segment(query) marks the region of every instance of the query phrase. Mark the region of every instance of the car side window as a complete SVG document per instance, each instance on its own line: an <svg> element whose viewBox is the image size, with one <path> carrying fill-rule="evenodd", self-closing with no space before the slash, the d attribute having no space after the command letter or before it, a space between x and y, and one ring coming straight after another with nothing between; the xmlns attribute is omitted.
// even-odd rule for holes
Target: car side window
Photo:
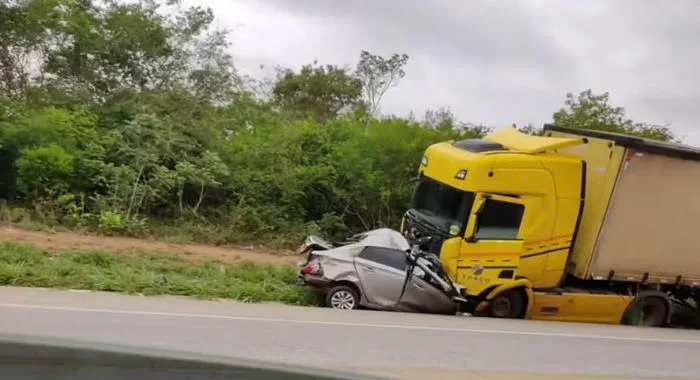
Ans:
<svg viewBox="0 0 700 380"><path fill-rule="evenodd" d="M405 271L407 266L405 253L403 251L395 249L379 247L367 247L357 256L363 259L391 267L400 271Z"/></svg>
<svg viewBox="0 0 700 380"><path fill-rule="evenodd" d="M474 238L482 240L516 240L522 222L524 211L524 206L520 204L507 202L491 199L486 199L483 210L479 215Z"/></svg>

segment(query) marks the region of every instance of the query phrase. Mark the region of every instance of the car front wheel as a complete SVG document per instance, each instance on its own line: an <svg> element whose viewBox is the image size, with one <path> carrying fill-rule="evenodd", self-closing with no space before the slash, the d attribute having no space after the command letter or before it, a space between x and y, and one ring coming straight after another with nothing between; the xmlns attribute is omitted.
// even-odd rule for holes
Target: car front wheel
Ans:
<svg viewBox="0 0 700 380"><path fill-rule="evenodd" d="M326 305L331 308L335 309L348 310L357 309L359 306L359 295L357 291L346 285L339 285L329 290L326 296Z"/></svg>

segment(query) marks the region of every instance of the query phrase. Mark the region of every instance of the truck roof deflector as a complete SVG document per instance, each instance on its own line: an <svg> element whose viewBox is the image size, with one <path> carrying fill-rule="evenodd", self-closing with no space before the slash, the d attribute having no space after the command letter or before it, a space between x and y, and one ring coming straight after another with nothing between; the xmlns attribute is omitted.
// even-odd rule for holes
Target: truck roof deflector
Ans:
<svg viewBox="0 0 700 380"><path fill-rule="evenodd" d="M537 136L529 135L521 132L511 127L506 127L486 135L483 139L489 141L498 143L511 150L518 151L525 153L536 153L573 146L586 143L586 138L564 138Z"/></svg>

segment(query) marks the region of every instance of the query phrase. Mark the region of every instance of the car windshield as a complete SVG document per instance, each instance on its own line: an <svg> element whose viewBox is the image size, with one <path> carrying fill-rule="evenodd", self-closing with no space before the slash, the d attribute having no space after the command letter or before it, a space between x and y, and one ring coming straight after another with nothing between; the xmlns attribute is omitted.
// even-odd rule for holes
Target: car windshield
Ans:
<svg viewBox="0 0 700 380"><path fill-rule="evenodd" d="M432 225L452 235L457 235L463 231L468 216L474 199L474 193L460 190L445 184L424 177L420 179L413 197L413 210L417 212Z"/></svg>

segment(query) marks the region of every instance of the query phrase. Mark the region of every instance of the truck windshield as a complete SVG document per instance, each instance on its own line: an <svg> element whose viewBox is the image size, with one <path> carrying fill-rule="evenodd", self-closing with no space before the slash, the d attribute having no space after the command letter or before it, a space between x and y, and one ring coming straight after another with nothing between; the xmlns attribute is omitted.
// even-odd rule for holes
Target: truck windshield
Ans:
<svg viewBox="0 0 700 380"><path fill-rule="evenodd" d="M431 224L452 235L456 235L463 232L467 218L471 210L474 198L474 193L460 190L423 176L419 181L413 199L413 210L417 212Z"/></svg>

